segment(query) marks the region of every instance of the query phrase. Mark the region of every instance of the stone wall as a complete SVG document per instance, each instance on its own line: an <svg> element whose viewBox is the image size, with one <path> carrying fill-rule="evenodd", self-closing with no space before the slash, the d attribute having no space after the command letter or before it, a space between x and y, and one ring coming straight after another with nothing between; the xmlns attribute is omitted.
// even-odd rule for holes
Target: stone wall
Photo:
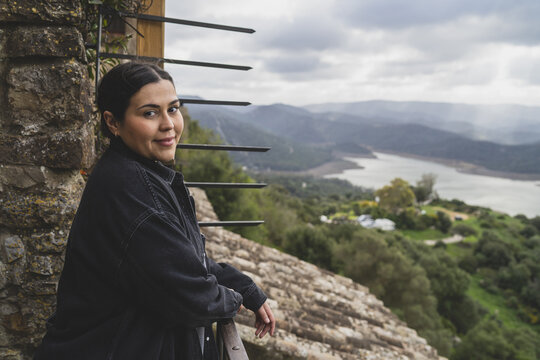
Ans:
<svg viewBox="0 0 540 360"><path fill-rule="evenodd" d="M91 91L92 87L87 75L83 36L79 27L85 18L80 0L0 0L0 265L0 359L30 359L44 332L46 318L51 315L56 301L55 297L57 280L63 265L63 254L71 221L77 206L84 183L80 171L90 166L94 160L94 146Z"/></svg>
<svg viewBox="0 0 540 360"><path fill-rule="evenodd" d="M334 274L274 249L260 245L221 228L203 228L202 232L207 236L207 253L216 261L229 263L251 276L267 294L278 323L278 329L275 336L259 339L254 336L254 318L249 311L241 312L236 318L237 327L252 359L276 359L343 360L364 359L376 360L409 359L441 359L435 349L397 317L365 287L347 278ZM199 221L215 221L217 218L203 191L199 189L191 189L196 201Z"/></svg>

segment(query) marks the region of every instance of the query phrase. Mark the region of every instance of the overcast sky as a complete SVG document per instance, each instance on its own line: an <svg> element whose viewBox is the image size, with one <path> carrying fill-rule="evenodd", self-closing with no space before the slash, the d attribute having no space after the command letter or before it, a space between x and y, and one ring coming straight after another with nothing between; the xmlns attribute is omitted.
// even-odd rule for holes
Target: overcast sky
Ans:
<svg viewBox="0 0 540 360"><path fill-rule="evenodd" d="M255 104L285 103L297 106L316 103L370 100L409 100L485 104L519 104L540 106L540 0L216 0L188 1L166 0L166 16L256 29L254 35L166 24L165 58L217 62L253 66L250 72L174 65L165 65L175 79L180 94L197 95L207 99L250 101Z"/></svg>

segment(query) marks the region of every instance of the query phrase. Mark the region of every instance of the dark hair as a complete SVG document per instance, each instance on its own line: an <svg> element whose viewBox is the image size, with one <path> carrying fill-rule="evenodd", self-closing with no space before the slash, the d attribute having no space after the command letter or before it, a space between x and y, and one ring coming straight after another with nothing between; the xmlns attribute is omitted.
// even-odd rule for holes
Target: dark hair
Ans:
<svg viewBox="0 0 540 360"><path fill-rule="evenodd" d="M169 80L174 84L173 80L169 73L165 71L156 65L133 62L127 62L116 66L107 72L100 81L98 87L97 104L101 117L101 130L103 135L109 138L115 137L110 131L106 123L103 115L104 111L110 111L118 122L122 122L124 119L125 112L129 105L131 97L147 84L158 82L161 80Z"/></svg>

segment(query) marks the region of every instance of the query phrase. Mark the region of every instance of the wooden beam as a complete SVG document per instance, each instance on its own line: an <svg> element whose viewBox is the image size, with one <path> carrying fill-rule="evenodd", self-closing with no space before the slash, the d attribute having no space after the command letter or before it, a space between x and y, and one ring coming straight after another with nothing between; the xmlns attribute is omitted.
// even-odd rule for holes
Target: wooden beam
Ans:
<svg viewBox="0 0 540 360"><path fill-rule="evenodd" d="M144 35L144 38L140 36L137 36L137 55L162 58L164 57L164 24L165 23L138 19L137 22L137 30ZM149 9L143 13L145 14L161 16L165 16L165 0L153 0ZM149 3L151 0L146 0L145 3ZM161 65L163 68L163 63Z"/></svg>

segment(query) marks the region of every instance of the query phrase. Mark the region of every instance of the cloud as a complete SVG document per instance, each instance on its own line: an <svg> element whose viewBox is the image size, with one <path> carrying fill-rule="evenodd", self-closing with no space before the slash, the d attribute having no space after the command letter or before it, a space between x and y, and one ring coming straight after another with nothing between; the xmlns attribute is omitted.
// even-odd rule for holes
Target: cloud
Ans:
<svg viewBox="0 0 540 360"><path fill-rule="evenodd" d="M328 18L309 17L303 16L289 21L285 21L279 24L274 23L268 24L260 31L260 39L262 47L268 47L292 51L311 50L322 50L338 48L342 45L346 36L345 30L340 23Z"/></svg>
<svg viewBox="0 0 540 360"><path fill-rule="evenodd" d="M465 16L488 16L494 14L508 14L509 10L515 12L515 10L537 8L537 0L516 0L512 1L500 0L434 0L341 0L339 6L335 8L336 14L344 19L353 26L363 28L380 28L393 30L442 23L455 20ZM520 15L528 13L522 11Z"/></svg>
<svg viewBox="0 0 540 360"><path fill-rule="evenodd" d="M293 55L288 55L276 56L266 59L264 63L266 68L267 69L272 72L281 73L305 73L314 71L320 68L323 64L319 56L313 54L311 55L306 54L304 55L295 56Z"/></svg>
<svg viewBox="0 0 540 360"><path fill-rule="evenodd" d="M168 24L166 28L166 57L254 66L252 71L242 72L172 65L168 66L184 92L211 98L250 100L261 103L280 102L295 104L329 101L338 94L343 101L374 99L448 101L491 103L495 102L538 103L533 96L539 85L540 47L540 0L301 0L208 0L194 3L167 1L167 16L215 23L255 28L256 33L251 35Z"/></svg>
<svg viewBox="0 0 540 360"><path fill-rule="evenodd" d="M540 46L532 50L528 48L514 48L513 51L512 57L507 63L506 69L508 78L526 85L540 86Z"/></svg>

